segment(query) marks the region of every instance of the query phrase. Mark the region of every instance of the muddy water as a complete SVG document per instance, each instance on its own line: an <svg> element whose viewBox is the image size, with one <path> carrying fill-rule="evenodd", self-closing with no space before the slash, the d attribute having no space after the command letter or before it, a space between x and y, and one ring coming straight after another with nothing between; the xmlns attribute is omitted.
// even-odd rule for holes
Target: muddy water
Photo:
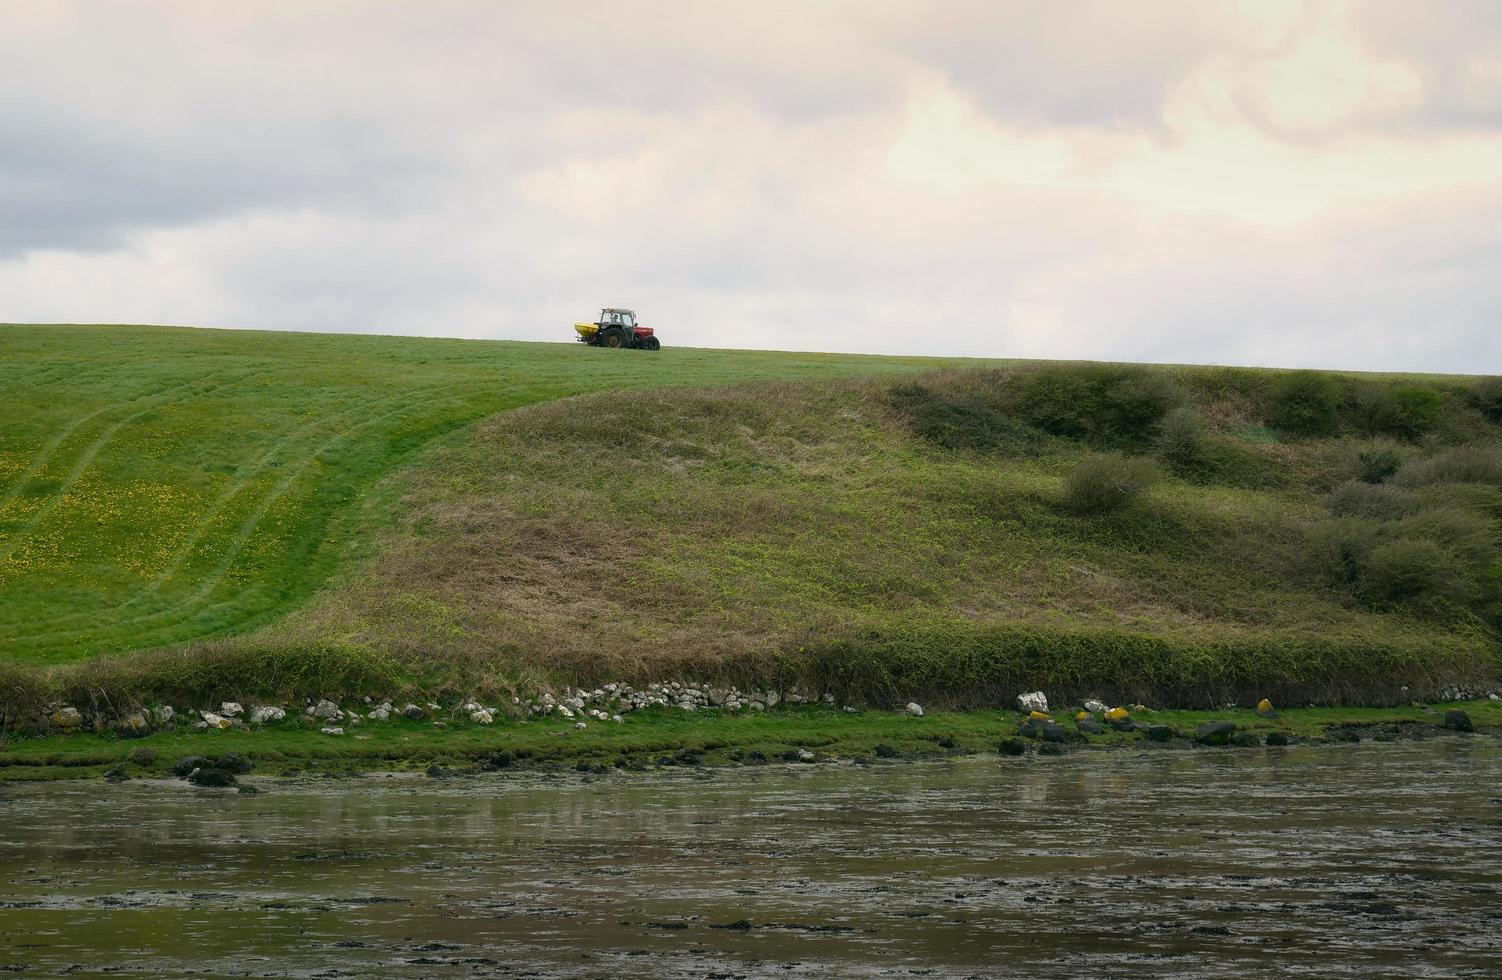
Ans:
<svg viewBox="0 0 1502 980"><path fill-rule="evenodd" d="M261 795L236 795L165 783L0 786L0 974L314 976L993 976L1013 973L1116 976L1240 976L1273 974L1396 976L1502 976L1502 740L1477 737L1399 744L1208 752L1086 753L1064 758L790 767L598 777L368 778L317 781L259 780Z"/></svg>

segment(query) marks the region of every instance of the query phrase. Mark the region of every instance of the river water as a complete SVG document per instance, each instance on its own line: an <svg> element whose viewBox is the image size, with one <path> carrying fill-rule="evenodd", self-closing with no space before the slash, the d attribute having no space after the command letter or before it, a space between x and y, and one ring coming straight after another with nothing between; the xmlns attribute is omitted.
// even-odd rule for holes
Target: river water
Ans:
<svg viewBox="0 0 1502 980"><path fill-rule="evenodd" d="M613 775L258 779L259 796L160 782L39 784L0 786L0 975L380 976L975 977L1022 974L1122 976L1502 976L1502 739L1475 737L1403 743L1212 751L1083 752L1066 757L802 766Z"/></svg>

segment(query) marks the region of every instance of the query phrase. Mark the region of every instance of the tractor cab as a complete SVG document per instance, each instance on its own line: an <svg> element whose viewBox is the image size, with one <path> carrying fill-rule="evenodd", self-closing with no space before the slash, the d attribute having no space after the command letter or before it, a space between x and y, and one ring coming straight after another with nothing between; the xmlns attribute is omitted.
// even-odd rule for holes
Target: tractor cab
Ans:
<svg viewBox="0 0 1502 980"><path fill-rule="evenodd" d="M621 308L602 308L598 321L591 323L575 323L579 341L589 345L616 348L629 348L655 351L660 349L660 342L655 336L652 328L639 325L633 310Z"/></svg>

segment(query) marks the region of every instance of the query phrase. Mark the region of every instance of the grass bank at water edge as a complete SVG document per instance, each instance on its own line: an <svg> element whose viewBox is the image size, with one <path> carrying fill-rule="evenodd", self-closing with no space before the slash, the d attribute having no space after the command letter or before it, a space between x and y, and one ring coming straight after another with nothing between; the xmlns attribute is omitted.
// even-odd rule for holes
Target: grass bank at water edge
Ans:
<svg viewBox="0 0 1502 980"><path fill-rule="evenodd" d="M0 782L85 778L144 778L168 776L187 757L206 767L232 752L261 775L334 775L384 771L430 772L434 775L494 770L607 772L662 767L851 761L865 763L978 754L1031 757L1086 749L1163 750L1203 747L1194 734L1208 722L1230 722L1244 747L1429 737L1496 737L1502 734L1502 702L1485 700L1443 705L1411 705L1389 708L1288 708L1270 720L1249 709L1186 711L1135 709L1130 714L1141 730L1080 734L1072 709L1055 712L1065 736L1057 742L1018 736L1020 714L1012 711L929 712L920 717L892 711L847 712L825 707L782 708L752 716L656 709L629 715L621 723L589 721L585 729L558 717L524 721L504 718L492 725L473 724L461 711L442 711L414 720L401 717L344 728L343 736L321 734L325 722L297 716L266 726L195 732L184 722L139 738L79 734L0 738ZM1444 727L1446 711L1464 710L1478 733L1468 736ZM1215 751L1236 747L1230 739Z"/></svg>

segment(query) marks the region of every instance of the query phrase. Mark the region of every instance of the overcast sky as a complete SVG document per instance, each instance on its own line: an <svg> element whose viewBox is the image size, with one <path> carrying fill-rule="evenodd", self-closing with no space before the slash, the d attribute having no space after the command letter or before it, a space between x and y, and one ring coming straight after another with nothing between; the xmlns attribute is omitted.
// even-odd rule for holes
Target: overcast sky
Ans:
<svg viewBox="0 0 1502 980"><path fill-rule="evenodd" d="M851 3L193 2L0 2L0 320L130 322L560 340L603 305L632 306L673 345L1502 372L1502 2L1218 3L1201 0Z"/></svg>

